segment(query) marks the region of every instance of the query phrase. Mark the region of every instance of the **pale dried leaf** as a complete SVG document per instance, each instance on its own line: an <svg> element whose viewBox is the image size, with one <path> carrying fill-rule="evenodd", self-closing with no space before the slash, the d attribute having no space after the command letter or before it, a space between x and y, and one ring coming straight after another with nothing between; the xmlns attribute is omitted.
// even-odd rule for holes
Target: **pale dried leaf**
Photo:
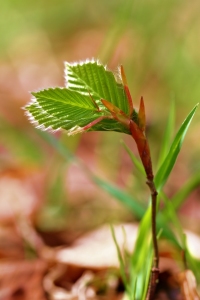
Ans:
<svg viewBox="0 0 200 300"><path fill-rule="evenodd" d="M69 284L69 289L65 289L61 287L58 287L55 282L58 281L59 277L63 275L66 271L66 266L62 265L57 265L45 276L44 281L44 286L45 290L48 294L52 300L82 300L87 299L89 300L96 299L94 298L96 294L94 289L93 288L88 286L89 283L94 279L94 275L92 272L88 271L86 272L72 285Z"/></svg>
<svg viewBox="0 0 200 300"><path fill-rule="evenodd" d="M0 202L0 221L4 223L9 223L13 222L17 218L21 216L25 216L28 218L32 219L34 215L39 208L42 202L39 194L39 189L37 189L39 181L41 185L41 175L36 172L32 172L24 171L16 169L6 170L0 173L0 193L1 197Z"/></svg>
<svg viewBox="0 0 200 300"><path fill-rule="evenodd" d="M190 270L185 270L185 271L180 273L178 277L178 280L181 286L181 291L184 297L184 300L200 300L200 297L197 292L197 286L195 277L192 271Z"/></svg>
<svg viewBox="0 0 200 300"><path fill-rule="evenodd" d="M200 260L200 237L196 234L188 230L185 230L185 232L187 239L187 245L189 250L193 257L195 257L195 258Z"/></svg>
<svg viewBox="0 0 200 300"><path fill-rule="evenodd" d="M59 262L62 263L74 265L91 268L100 268L119 267L119 263L115 245L112 237L110 227L108 226L104 226L85 235L77 240L71 247L58 250L56 257ZM131 224L123 224L114 226L115 233L117 241L122 252L125 249L130 252L133 250L136 238L137 232L137 225Z"/></svg>
<svg viewBox="0 0 200 300"><path fill-rule="evenodd" d="M54 267L46 274L43 281L43 285L45 290L48 294L51 300L76 300L76 297L72 295L72 293L63 288L56 286L55 282L59 277L63 275L63 274L66 270L66 266L62 265L58 265Z"/></svg>

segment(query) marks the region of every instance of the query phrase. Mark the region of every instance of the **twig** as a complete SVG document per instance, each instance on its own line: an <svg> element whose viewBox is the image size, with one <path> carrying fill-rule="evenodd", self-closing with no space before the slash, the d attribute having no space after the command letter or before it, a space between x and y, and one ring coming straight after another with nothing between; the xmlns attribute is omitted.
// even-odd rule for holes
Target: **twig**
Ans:
<svg viewBox="0 0 200 300"><path fill-rule="evenodd" d="M154 254L154 258L153 267L158 268L159 262L158 246L157 242L156 231L156 214L157 198L157 194L158 194L156 190L155 185L152 179L147 179L147 181L146 183L149 187L151 193L152 207L151 221L152 223L152 236L153 242Z"/></svg>
<svg viewBox="0 0 200 300"><path fill-rule="evenodd" d="M154 182L152 178L148 178L146 183L149 187L151 193L152 209L151 216L152 236L153 243L154 255L153 266L151 270L151 274L148 291L147 295L146 300L153 300L156 288L159 278L159 267L158 269L159 263L159 257L157 240L156 229L156 219L157 199L157 194L156 188Z"/></svg>

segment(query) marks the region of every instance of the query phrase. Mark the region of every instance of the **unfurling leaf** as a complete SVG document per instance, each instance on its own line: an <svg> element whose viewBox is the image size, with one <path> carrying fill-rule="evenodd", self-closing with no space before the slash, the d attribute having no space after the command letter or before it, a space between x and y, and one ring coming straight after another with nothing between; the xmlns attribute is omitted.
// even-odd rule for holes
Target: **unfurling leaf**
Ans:
<svg viewBox="0 0 200 300"><path fill-rule="evenodd" d="M129 116L132 116L134 110L133 105L133 103L129 88L128 86L126 77L124 69L122 65L121 64L120 73L121 71L121 76L124 87L125 92L127 96L129 105Z"/></svg>
<svg viewBox="0 0 200 300"><path fill-rule="evenodd" d="M135 122L131 121L130 124L130 128L132 136L134 139L136 143L140 157L146 173L148 179L153 179L153 174L151 158L150 151L149 147L148 142L143 132Z"/></svg>
<svg viewBox="0 0 200 300"><path fill-rule="evenodd" d="M141 97L140 104L140 106L138 114L138 118L139 128L143 131L145 131L146 126L146 122L145 109L143 97Z"/></svg>
<svg viewBox="0 0 200 300"><path fill-rule="evenodd" d="M123 124L124 116L129 114L129 101L124 87L122 82L118 82L112 72L108 71L105 66L101 65L98 61L87 61L79 64L72 64L66 63L66 67L65 71L67 83L65 88L46 89L38 92L32 93L34 97L31 103L26 106L27 114L32 122L39 128L44 129L57 130L61 128L67 130L70 135L88 130L109 131L123 132L130 134L130 130ZM109 109L102 103L102 99L104 99L123 113L117 115L120 118L114 118ZM134 110L134 119L137 119L137 114Z"/></svg>
<svg viewBox="0 0 200 300"><path fill-rule="evenodd" d="M98 61L88 61L78 64L72 64L66 63L65 76L66 74L66 88L52 88L38 92L32 93L34 97L33 101L25 107L30 120L35 123L40 129L47 129L56 130L61 128L67 130L69 135L91 130L96 131L114 131L126 133L132 135L137 145L140 156L148 178L153 178L150 154L147 140L145 134L145 112L143 98L141 98L139 114L134 110L131 96L124 70L122 66L118 75L120 82L117 81L113 73L107 70L105 66L101 65Z"/></svg>

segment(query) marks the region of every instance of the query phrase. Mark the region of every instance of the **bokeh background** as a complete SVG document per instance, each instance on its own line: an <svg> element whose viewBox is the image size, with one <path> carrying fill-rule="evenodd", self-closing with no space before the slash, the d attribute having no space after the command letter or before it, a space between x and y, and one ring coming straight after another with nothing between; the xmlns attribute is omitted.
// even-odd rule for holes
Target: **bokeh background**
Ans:
<svg viewBox="0 0 200 300"><path fill-rule="evenodd" d="M115 72L120 64L124 65L136 109L142 94L145 100L148 126L148 132L155 168L171 104L174 100L176 111L175 132L188 113L200 99L200 20L199 16L200 4L198 0L167 0L131 1L113 0L109 1L75 0L37 0L33 1L17 0L1 1L0 10L0 160L1 182L0 217L2 223L10 223L18 216L25 215L33 221L38 229L43 232L57 231L80 232L96 227L105 222L124 221L132 221L136 219L128 209L92 182L79 164L70 160L70 154L66 159L50 144L48 139L31 125L27 119L22 108L30 99L30 92L45 88L64 85L64 61L70 62L96 58ZM135 146L130 137L116 133L89 133L69 138L65 133L58 133L56 137L70 151L83 161L92 172L105 180L112 182L134 196L147 205L148 200L145 182L134 168L128 155L121 144L123 139L135 153ZM166 191L169 197L175 193L192 176L200 171L200 112L197 111L175 168L167 184ZM198 187L187 200L180 210L180 217L184 225L198 231L200 217L199 200L200 191Z"/></svg>

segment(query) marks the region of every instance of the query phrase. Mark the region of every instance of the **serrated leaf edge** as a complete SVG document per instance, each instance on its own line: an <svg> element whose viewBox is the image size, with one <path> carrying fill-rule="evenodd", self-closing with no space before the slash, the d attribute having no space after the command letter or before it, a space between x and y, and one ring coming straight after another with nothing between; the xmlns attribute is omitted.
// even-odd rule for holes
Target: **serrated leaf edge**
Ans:
<svg viewBox="0 0 200 300"><path fill-rule="evenodd" d="M58 131L62 129L60 128L53 129L52 126L49 126L47 127L42 124L39 124L39 123L28 109L32 104L37 105L37 107L44 111L37 101L36 97L32 97L28 104L21 108L25 111L25 114L30 122L30 123L34 125L34 127L43 131L47 131L53 133L57 132ZM41 91L40 89L39 93ZM36 93L38 92L33 92ZM32 95L32 92L31 93Z"/></svg>
<svg viewBox="0 0 200 300"><path fill-rule="evenodd" d="M83 61L70 62L70 63L66 61L64 63L64 73L65 83L65 87L68 88L68 77L69 79L68 71L66 67L67 66L75 67L79 65L83 66L83 65L91 63L94 64L96 63L97 65L102 66L104 67L105 71L109 71L113 73L114 77L115 77L116 83L118 83L122 84L122 79L120 73L120 66L118 66L116 72L115 72L108 70L107 65L100 63L102 62L98 59L97 59L91 58L93 59L87 59Z"/></svg>

